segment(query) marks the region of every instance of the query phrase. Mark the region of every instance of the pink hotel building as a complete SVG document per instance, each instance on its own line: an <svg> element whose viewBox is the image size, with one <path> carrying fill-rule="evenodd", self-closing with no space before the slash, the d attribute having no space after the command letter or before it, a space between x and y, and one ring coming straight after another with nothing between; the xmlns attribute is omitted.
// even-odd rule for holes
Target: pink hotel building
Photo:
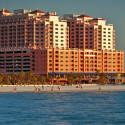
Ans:
<svg viewBox="0 0 125 125"><path fill-rule="evenodd" d="M21 9L17 10L14 10L14 14L5 9L0 10L0 73L20 73L21 71L26 72L30 71L37 74L63 74L72 72L76 73L80 73L93 74L98 70L105 73L124 73L124 51L115 50L115 31L112 24L106 24L106 20L99 18L95 18L85 15L80 15L66 14L62 20L56 13L52 13L48 12L46 13L39 10L34 11Z"/></svg>

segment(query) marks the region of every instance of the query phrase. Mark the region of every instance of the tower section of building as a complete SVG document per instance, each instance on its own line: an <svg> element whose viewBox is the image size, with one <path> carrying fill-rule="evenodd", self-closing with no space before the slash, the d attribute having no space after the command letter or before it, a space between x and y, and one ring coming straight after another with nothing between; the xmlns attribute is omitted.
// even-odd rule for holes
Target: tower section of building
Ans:
<svg viewBox="0 0 125 125"><path fill-rule="evenodd" d="M47 13L37 10L30 12L25 10L25 11L19 10L21 11L16 11L16 14L14 14L4 9L0 12L0 48L20 47L37 48L48 48L59 47L67 48L69 43L67 22L65 21L61 21L59 20L59 16L56 15L56 13ZM19 14L22 13L24 14Z"/></svg>
<svg viewBox="0 0 125 125"><path fill-rule="evenodd" d="M100 51L105 49L108 50L115 50L115 31L112 24L106 24L106 20L105 20L101 18L94 18L84 14L84 15L69 16L69 17L65 15L64 16L67 21L69 28L69 47L72 48L89 49L99 50Z"/></svg>

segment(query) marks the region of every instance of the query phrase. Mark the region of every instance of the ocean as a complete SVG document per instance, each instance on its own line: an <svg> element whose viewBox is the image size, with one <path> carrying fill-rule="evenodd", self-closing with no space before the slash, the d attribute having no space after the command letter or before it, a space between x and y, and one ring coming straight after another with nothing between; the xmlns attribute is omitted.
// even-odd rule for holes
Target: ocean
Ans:
<svg viewBox="0 0 125 125"><path fill-rule="evenodd" d="M121 91L122 92L105 92L100 91L96 92L52 92L30 93L0 93L0 125L125 125L125 92Z"/></svg>

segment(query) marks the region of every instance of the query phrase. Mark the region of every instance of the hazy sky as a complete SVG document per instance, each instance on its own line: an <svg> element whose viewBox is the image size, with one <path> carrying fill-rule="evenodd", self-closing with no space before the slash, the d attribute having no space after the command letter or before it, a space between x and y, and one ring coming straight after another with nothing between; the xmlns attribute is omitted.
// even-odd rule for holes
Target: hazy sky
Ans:
<svg viewBox="0 0 125 125"><path fill-rule="evenodd" d="M52 11L52 12L56 11L59 16L61 16L64 14L74 13L75 14L82 14L84 13L90 16L95 17L100 17L106 19L108 23L114 24L114 28L116 31L116 49L123 50L125 50L125 11L125 0L0 0L0 9L5 8L9 10L9 11L13 11L15 9L29 9L34 10L38 8L39 10L47 12L48 11Z"/></svg>

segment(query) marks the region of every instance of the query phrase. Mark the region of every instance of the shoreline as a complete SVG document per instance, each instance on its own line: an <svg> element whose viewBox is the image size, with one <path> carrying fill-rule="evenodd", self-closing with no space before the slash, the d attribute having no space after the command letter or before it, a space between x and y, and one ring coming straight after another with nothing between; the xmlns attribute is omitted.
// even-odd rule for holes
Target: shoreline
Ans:
<svg viewBox="0 0 125 125"><path fill-rule="evenodd" d="M40 92L38 93L43 92L79 92L94 91L125 91L125 85L106 85L90 84L84 84L80 85L75 85L69 86L65 85L67 86L55 85L4 85L0 86L0 93L9 93L24 92Z"/></svg>

